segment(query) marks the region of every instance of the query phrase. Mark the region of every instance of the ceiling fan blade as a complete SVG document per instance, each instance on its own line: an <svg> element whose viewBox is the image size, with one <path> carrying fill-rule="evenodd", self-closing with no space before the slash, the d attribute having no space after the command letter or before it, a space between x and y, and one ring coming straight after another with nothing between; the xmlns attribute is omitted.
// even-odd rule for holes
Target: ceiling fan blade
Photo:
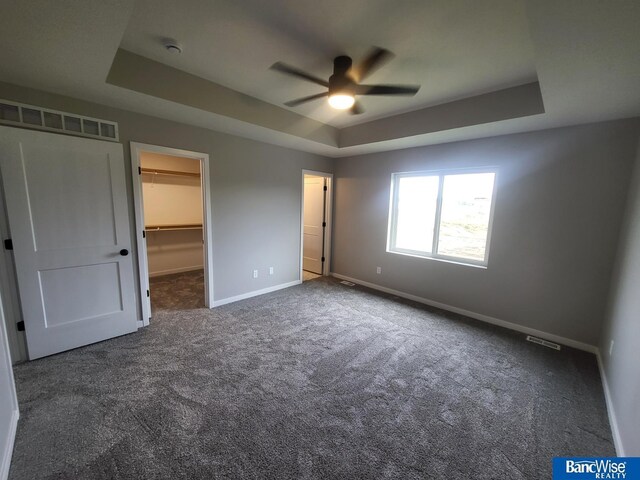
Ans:
<svg viewBox="0 0 640 480"><path fill-rule="evenodd" d="M417 85L356 85L356 94L361 95L406 95L411 96L416 94L421 87Z"/></svg>
<svg viewBox="0 0 640 480"><path fill-rule="evenodd" d="M360 114L364 112L364 108L363 108L361 103L357 101L356 101L353 106L349 109L349 113L353 115L355 115Z"/></svg>
<svg viewBox="0 0 640 480"><path fill-rule="evenodd" d="M357 82L361 81L394 57L394 54L387 50L379 47L374 47L362 61L352 69L352 73Z"/></svg>
<svg viewBox="0 0 640 480"><path fill-rule="evenodd" d="M294 107L307 102L324 97L328 96L328 92L323 92L323 93L312 95L294 100L290 101L284 103L285 105L290 107Z"/></svg>
<svg viewBox="0 0 640 480"><path fill-rule="evenodd" d="M323 86L328 87L328 82L319 78L302 71L294 67L285 64L281 62L278 62L269 67L273 70L279 71L279 72L298 77L306 80Z"/></svg>

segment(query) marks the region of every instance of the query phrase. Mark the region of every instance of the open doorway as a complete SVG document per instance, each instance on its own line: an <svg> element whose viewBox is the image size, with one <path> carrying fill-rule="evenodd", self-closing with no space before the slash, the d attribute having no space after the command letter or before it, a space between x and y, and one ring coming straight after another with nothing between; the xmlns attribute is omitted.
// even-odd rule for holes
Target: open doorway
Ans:
<svg viewBox="0 0 640 480"><path fill-rule="evenodd" d="M321 276L329 274L330 258L331 216L332 182L332 174L303 170L302 181L302 204L301 227L302 236L301 247L301 282L313 280Z"/></svg>
<svg viewBox="0 0 640 480"><path fill-rule="evenodd" d="M208 155L163 147L132 143L132 163L138 174L134 176L134 194L136 209L136 218L143 323L147 324L154 311L210 307L212 299L211 263L210 204L207 186L208 172Z"/></svg>

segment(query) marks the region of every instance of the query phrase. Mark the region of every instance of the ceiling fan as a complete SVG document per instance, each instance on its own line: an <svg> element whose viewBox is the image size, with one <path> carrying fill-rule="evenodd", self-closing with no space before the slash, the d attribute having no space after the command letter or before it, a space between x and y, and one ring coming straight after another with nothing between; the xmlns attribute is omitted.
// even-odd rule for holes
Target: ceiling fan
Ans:
<svg viewBox="0 0 640 480"><path fill-rule="evenodd" d="M335 58L333 74L327 81L280 62L273 64L271 69L312 82L327 88L327 91L290 101L284 103L291 108L313 100L328 97L328 102L334 109L347 110L352 114L359 114L364 111L362 105L356 100L356 96L369 95L397 95L414 96L421 86L411 85L369 85L359 83L394 56L391 52L383 48L375 47L369 53L359 64L353 67L351 58L343 55Z"/></svg>

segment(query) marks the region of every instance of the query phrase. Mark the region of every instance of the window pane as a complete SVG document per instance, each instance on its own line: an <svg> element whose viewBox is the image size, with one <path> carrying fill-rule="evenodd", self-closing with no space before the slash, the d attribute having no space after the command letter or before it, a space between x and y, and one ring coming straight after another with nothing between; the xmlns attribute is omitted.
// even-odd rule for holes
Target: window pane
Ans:
<svg viewBox="0 0 640 480"><path fill-rule="evenodd" d="M432 253L432 249L439 178L435 176L417 177L400 177L398 183L398 197L395 248Z"/></svg>
<svg viewBox="0 0 640 480"><path fill-rule="evenodd" d="M495 173L482 173L480 174L466 174L448 175L444 178L441 216L438 247L438 254L482 261L485 257L486 244Z"/></svg>

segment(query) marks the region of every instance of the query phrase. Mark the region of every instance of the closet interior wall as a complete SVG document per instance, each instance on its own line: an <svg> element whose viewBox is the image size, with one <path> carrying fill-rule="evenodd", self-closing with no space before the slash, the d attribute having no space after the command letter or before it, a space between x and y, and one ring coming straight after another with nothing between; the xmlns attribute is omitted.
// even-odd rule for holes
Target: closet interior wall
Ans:
<svg viewBox="0 0 640 480"><path fill-rule="evenodd" d="M203 207L201 183L200 161L194 159L144 152L141 157L143 197L148 263L150 277L203 269L204 265L203 240Z"/></svg>

